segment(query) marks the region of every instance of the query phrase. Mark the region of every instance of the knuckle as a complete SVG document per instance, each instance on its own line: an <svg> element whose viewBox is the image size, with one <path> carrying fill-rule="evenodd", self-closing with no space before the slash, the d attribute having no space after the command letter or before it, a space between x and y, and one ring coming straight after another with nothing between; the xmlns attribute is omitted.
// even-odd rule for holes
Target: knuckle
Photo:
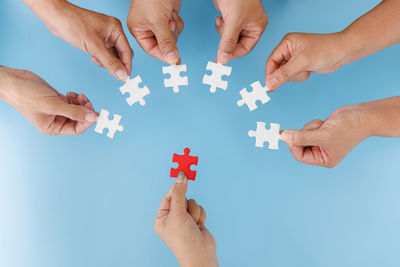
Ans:
<svg viewBox="0 0 400 267"><path fill-rule="evenodd" d="M287 81L289 78L289 74L286 68L281 68L278 74L279 74L281 82L282 81Z"/></svg>
<svg viewBox="0 0 400 267"><path fill-rule="evenodd" d="M174 43L173 39L172 39L166 38L168 39L163 39L158 42L158 46L159 45L161 49L166 49L171 47L175 44Z"/></svg>
<svg viewBox="0 0 400 267"><path fill-rule="evenodd" d="M237 45L237 41L236 39L232 37L227 37L229 38L224 38L224 41L223 39L222 43L226 50L227 49L231 51L235 49Z"/></svg>
<svg viewBox="0 0 400 267"><path fill-rule="evenodd" d="M116 26L122 27L121 21L117 18L110 16L109 17L109 23Z"/></svg>

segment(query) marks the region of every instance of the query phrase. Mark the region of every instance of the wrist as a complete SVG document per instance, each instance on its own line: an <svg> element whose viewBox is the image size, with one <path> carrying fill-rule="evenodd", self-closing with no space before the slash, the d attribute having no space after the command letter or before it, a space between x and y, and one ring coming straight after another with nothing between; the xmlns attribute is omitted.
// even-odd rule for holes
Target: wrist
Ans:
<svg viewBox="0 0 400 267"><path fill-rule="evenodd" d="M353 33L349 31L345 30L340 32L334 33L336 42L336 45L338 48L337 52L340 54L339 66L341 67L354 61L358 59L354 56L360 48L358 47L359 43Z"/></svg>
<svg viewBox="0 0 400 267"><path fill-rule="evenodd" d="M180 263L181 267L217 267L219 266L218 261L216 255L207 255L207 253L201 253L200 251L196 251L195 255L189 256L191 255L186 254L184 257L178 258L178 262Z"/></svg>
<svg viewBox="0 0 400 267"><path fill-rule="evenodd" d="M363 115L363 120L368 121L369 132L369 136L394 137L400 137L400 96L359 104L358 103L358 108Z"/></svg>

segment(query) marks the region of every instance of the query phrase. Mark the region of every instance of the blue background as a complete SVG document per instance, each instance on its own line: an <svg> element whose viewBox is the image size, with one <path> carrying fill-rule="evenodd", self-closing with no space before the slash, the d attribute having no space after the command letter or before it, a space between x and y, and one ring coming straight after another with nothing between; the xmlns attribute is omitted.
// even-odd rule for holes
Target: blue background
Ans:
<svg viewBox="0 0 400 267"><path fill-rule="evenodd" d="M260 42L251 54L230 63L233 68L228 91L211 94L206 86L201 83L207 61L215 59L219 38L213 26L217 13L211 1L184 0L181 14L185 22L185 29L178 43L183 63L188 65L189 85L176 94L163 87L162 62L149 57L143 52L125 27L135 53L132 76L140 74L151 91L145 107L127 105L119 90L121 83L90 62L90 56L54 37L32 12L18 0L0 0L0 64L33 71L63 93L70 90L87 94L97 110L104 108L123 116L124 133L118 132L114 140L95 133L92 128L79 137L44 136L16 111L2 101L0 108L0 266L10 267L151 266L177 266L175 258L153 231L153 221L159 202L174 181L169 176L172 155L188 145L199 158L197 181L189 185L188 197L194 198L205 207L208 216L207 225L217 241L220 266L353 266L400 266L400 218L399 139L370 138L355 148L338 167L331 169L308 166L295 161L283 142L279 151L255 148L253 139L247 136L248 130L255 129L256 121L279 122L283 129L299 128L314 118L324 119L338 107L398 95L400 86L400 44L344 67L332 74L312 75L309 81L298 84L288 83L272 94L270 102L251 113L244 107L237 107L238 91L256 80L264 81L265 59L287 32L333 32L341 30L380 1L356 0L320 1L276 0L263 1L269 17L269 25ZM129 0L109 1L73 1L83 7L117 17L125 24Z"/></svg>

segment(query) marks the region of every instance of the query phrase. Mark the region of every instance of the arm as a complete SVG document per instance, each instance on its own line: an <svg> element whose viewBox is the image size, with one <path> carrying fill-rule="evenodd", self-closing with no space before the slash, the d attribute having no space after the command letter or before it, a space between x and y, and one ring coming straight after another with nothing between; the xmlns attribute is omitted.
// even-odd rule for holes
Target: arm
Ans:
<svg viewBox="0 0 400 267"><path fill-rule="evenodd" d="M92 62L107 69L110 73L118 79L123 80L131 74L133 52L125 35L119 20L115 18L78 7L64 0L22 0L43 22L50 30L56 36L63 39L76 48L90 54Z"/></svg>
<svg viewBox="0 0 400 267"><path fill-rule="evenodd" d="M319 73L329 73L335 71L344 65L381 50L400 41L400 1L396 0L384 0L375 8L358 19L343 31L337 33L327 34L293 33L287 34L273 51L266 62L266 84L272 91L289 81L298 82L307 80L312 72Z"/></svg>
<svg viewBox="0 0 400 267"><path fill-rule="evenodd" d="M15 108L42 132L49 135L74 135L81 134L94 124L98 116L93 109L92 103L82 94L78 94L70 92L65 96L59 93L42 79L31 72L27 71L14 69L0 66L0 99L6 102Z"/></svg>
<svg viewBox="0 0 400 267"><path fill-rule="evenodd" d="M400 96L348 106L341 107L331 114L325 121L319 120L314 120L307 124L300 130L289 130L282 132L282 138L288 145L294 157L298 160L307 164L328 167L334 167L358 144L370 136L393 137L400 137Z"/></svg>
<svg viewBox="0 0 400 267"><path fill-rule="evenodd" d="M357 60L384 49L400 41L400 1L396 0L384 0L376 7L356 20L344 30L341 33L346 44L352 44L347 47L347 55L343 62L344 65Z"/></svg>

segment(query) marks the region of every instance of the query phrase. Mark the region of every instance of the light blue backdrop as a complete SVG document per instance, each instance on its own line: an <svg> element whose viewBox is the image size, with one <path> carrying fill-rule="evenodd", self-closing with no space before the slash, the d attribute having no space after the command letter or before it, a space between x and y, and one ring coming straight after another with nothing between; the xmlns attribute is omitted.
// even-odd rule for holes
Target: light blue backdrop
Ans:
<svg viewBox="0 0 400 267"><path fill-rule="evenodd" d="M34 71L63 93L71 90L87 94L97 110L104 108L123 116L124 131L111 140L90 130L78 137L49 137L41 134L15 110L4 103L0 103L0 267L177 266L175 258L153 231L153 221L159 202L174 180L169 177L172 155L188 145L199 158L197 181L189 185L188 197L194 198L204 205L208 215L207 225L217 241L220 266L308 266L345 267L400 266L400 178L400 139L371 138L361 144L335 169L327 169L308 166L295 161L283 142L279 151L254 148L254 139L247 137L247 130L255 128L256 121L277 122L284 128L298 128L314 118L324 119L339 106L399 95L400 87L400 44L344 67L332 75L313 75L307 83L287 84L272 95L272 101L253 112L236 106L239 90L257 80L264 81L264 64L270 52L287 32L328 32L339 31L380 1L329 1L263 0L269 19L269 25L259 44L250 55L232 62L233 71L228 91L211 94L201 82L207 61L215 58L219 38L214 29L214 20L217 14L211 0L184 0L182 8L185 29L179 41L180 52L189 69L190 86L176 94L163 87L162 63L144 54L125 27L135 53L133 75L140 74L152 92L145 107L129 107L118 90L121 83L90 62L90 57L53 36L41 22L19 0L0 0L0 64ZM73 1L86 8L118 17L125 24L129 0L109 1Z"/></svg>

